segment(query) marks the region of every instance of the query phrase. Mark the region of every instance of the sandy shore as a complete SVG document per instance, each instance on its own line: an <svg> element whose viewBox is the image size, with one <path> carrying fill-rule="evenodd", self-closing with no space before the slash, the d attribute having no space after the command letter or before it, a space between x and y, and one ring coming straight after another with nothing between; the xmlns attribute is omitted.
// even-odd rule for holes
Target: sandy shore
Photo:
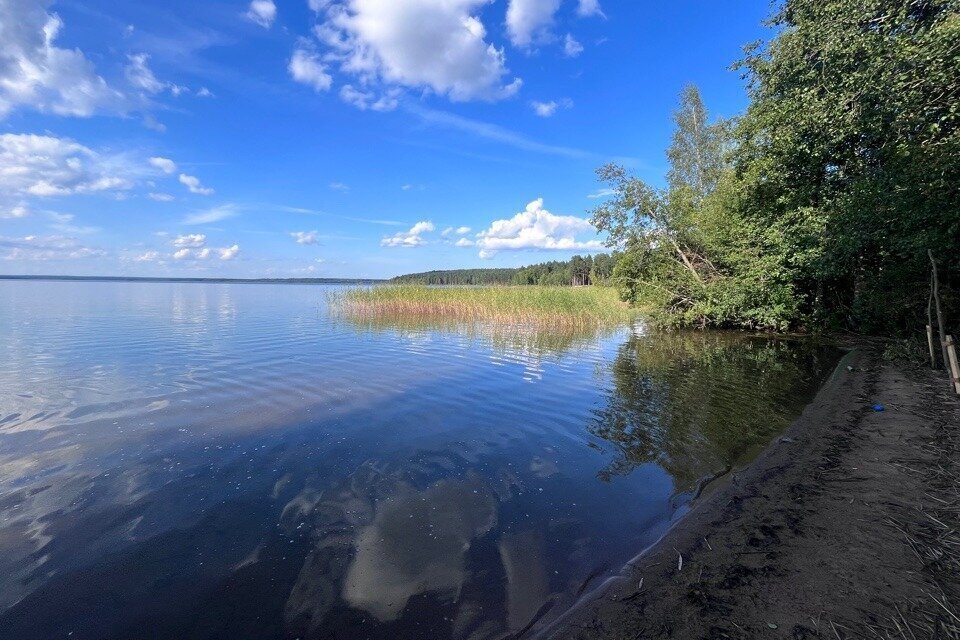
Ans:
<svg viewBox="0 0 960 640"><path fill-rule="evenodd" d="M705 495L679 525L545 633L548 638L710 638L960 638L960 634L960 523L960 403L948 388L945 374L899 367L882 361L869 347L852 352L796 423L751 465ZM874 412L873 404L884 404L886 411Z"/></svg>

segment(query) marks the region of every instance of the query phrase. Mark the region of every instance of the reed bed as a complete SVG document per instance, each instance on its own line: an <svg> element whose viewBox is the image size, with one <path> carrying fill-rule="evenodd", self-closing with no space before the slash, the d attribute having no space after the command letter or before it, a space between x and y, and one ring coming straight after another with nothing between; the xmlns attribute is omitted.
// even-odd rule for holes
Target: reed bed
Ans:
<svg viewBox="0 0 960 640"><path fill-rule="evenodd" d="M543 326L601 326L627 322L636 316L636 311L618 299L614 289L602 287L550 287L528 286L454 287L434 287L415 285L382 285L374 287L350 289L333 294L332 306L355 317L368 318L432 318L471 322L482 321Z"/></svg>

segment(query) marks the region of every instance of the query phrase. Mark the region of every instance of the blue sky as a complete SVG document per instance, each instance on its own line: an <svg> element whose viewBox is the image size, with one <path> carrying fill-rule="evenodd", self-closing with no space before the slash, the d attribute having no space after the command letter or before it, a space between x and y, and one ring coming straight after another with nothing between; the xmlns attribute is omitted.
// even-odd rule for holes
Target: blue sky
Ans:
<svg viewBox="0 0 960 640"><path fill-rule="evenodd" d="M586 220L602 195L593 170L607 162L621 162L644 180L662 184L673 109L684 84L697 83L714 115L734 116L746 106L743 82L730 68L747 42L766 37L767 2L560 0L285 0L226 1L0 0L0 183L0 274L276 277L381 277L436 268L515 266L597 250L602 241Z"/></svg>

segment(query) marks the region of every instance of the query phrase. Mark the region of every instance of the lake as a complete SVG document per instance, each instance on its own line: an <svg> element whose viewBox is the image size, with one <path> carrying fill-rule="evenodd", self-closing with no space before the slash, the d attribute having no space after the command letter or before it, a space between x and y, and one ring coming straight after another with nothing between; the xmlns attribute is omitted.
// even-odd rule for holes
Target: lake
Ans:
<svg viewBox="0 0 960 640"><path fill-rule="evenodd" d="M798 416L839 361L839 351L803 341L718 333L652 334L642 324L591 331L536 332L523 327L352 321L328 310L329 286L106 282L0 281L0 635L4 638L497 638L535 634L677 522L707 479L747 461Z"/></svg>

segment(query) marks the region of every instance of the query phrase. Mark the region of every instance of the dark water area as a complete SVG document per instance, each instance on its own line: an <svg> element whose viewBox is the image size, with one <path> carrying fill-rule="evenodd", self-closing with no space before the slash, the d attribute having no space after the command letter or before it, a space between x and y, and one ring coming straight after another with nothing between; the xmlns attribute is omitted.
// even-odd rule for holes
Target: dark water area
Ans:
<svg viewBox="0 0 960 640"><path fill-rule="evenodd" d="M483 639L534 635L591 588L656 539L684 512L703 479L746 461L798 416L840 359L839 351L805 342L715 333L655 334L640 325L599 331L537 332L515 327L362 323L329 313L325 286L0 281L0 638L428 638Z"/></svg>

